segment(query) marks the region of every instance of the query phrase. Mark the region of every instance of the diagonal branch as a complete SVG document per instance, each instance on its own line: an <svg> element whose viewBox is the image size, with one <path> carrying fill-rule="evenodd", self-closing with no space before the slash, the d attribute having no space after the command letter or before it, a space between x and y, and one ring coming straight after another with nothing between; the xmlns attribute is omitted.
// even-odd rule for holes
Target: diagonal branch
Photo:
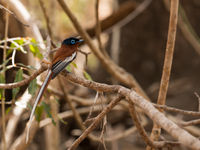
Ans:
<svg viewBox="0 0 200 150"><path fill-rule="evenodd" d="M119 96L108 105L107 106L95 119L94 121L83 133L71 146L68 150L72 150L76 149L79 144L83 141L94 128L96 128L96 127L99 123L104 117L107 113L111 111L113 107L117 105L119 101L124 97L121 96Z"/></svg>
<svg viewBox="0 0 200 150"><path fill-rule="evenodd" d="M135 89L138 93L142 95L148 99L148 97L142 89L138 83L132 75L127 72L122 68L115 64L109 57L105 57L102 52L101 52L99 48L96 47L91 41L92 41L90 37L80 24L76 18L63 0L58 0L58 1L60 5L71 20L74 26L79 33L88 45L93 52L98 58L107 71L114 77L121 82Z"/></svg>

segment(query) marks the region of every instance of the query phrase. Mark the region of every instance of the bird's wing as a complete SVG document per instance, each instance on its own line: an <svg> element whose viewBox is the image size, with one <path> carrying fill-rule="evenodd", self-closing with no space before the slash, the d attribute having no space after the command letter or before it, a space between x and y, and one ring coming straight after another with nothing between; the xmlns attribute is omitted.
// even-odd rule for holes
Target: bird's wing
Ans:
<svg viewBox="0 0 200 150"><path fill-rule="evenodd" d="M65 67L71 63L76 57L76 53L77 54L75 51L71 56L67 57L66 58L65 60L61 61L61 60L57 62L54 64L53 65L51 69L53 74L52 75L52 79L54 79L61 71L65 69Z"/></svg>

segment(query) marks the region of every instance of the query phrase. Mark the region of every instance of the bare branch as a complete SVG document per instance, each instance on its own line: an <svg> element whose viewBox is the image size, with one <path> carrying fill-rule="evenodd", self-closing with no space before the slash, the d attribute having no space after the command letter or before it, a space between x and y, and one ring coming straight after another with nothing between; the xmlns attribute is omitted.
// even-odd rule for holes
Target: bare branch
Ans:
<svg viewBox="0 0 200 150"><path fill-rule="evenodd" d="M27 24L22 23L13 12L2 5L0 3L0 9L3 9L13 16L18 22L27 27L29 27L29 25Z"/></svg>
<svg viewBox="0 0 200 150"><path fill-rule="evenodd" d="M151 140L148 136L146 132L145 131L145 130L142 125L141 125L136 112L135 107L133 102L129 100L129 111L136 127L137 127L138 131L145 142L146 144L150 146L155 148L156 147L157 147Z"/></svg>
<svg viewBox="0 0 200 150"><path fill-rule="evenodd" d="M194 93L198 100L198 110L200 113L200 97L198 93L196 92Z"/></svg>
<svg viewBox="0 0 200 150"><path fill-rule="evenodd" d="M130 100L136 105L140 107L145 114L149 116L152 120L160 126L181 143L186 146L194 149L198 149L200 146L200 141L196 138L187 132L176 125L175 123L168 119L152 105L153 104L147 101L147 100L140 96L134 91L118 85L109 85L87 80L74 75L75 74L68 73L68 72L64 70L62 74L66 76L66 80L67 79L70 81L81 85L92 89L98 91L107 92L118 93L123 96ZM78 139L78 143L80 143L95 127L98 123L104 116L104 115L110 111L112 107L118 103L117 100L114 100L106 107L89 127L85 130L83 135L81 135L79 141ZM78 146L78 144L75 144L75 146ZM20 141L23 142L25 141Z"/></svg>
<svg viewBox="0 0 200 150"><path fill-rule="evenodd" d="M44 14L45 22L46 20L47 31L51 39L53 39L52 31L51 28L49 16L46 14L48 14L46 9L42 0L39 0L40 5L43 13Z"/></svg>
<svg viewBox="0 0 200 150"><path fill-rule="evenodd" d="M46 70L47 70L47 66L42 65L39 69L34 72L30 77L19 82L14 83L2 84L1 82L0 86L0 89L10 89L18 87L20 87L29 83L34 79L40 74Z"/></svg>
<svg viewBox="0 0 200 150"><path fill-rule="evenodd" d="M106 57L108 56L108 55L102 44L101 37L101 24L99 20L99 0L96 0L95 9L95 13L96 27L96 35L98 43L99 48Z"/></svg>
<svg viewBox="0 0 200 150"><path fill-rule="evenodd" d="M184 122L178 123L182 126L185 127L186 126L190 126L200 124L200 119L195 119L197 120L186 121L188 122Z"/></svg>
<svg viewBox="0 0 200 150"><path fill-rule="evenodd" d="M82 38L83 38L90 48L99 59L107 71L117 79L121 82L131 87L132 87L139 93L148 99L148 97L145 93L132 75L127 72L122 68L116 65L109 57L105 57L100 50L100 49L95 46L91 41L91 39L87 33L80 24L76 18L63 0L58 0L58 1L60 5L71 20L76 29L79 33Z"/></svg>
<svg viewBox="0 0 200 150"><path fill-rule="evenodd" d="M76 149L76 148L88 135L99 123L104 117L107 113L111 111L114 106L118 104L118 103L122 98L122 96L119 96L108 105L107 106L95 119L93 123L83 132L81 136L79 136L79 137L71 146L68 150L72 150Z"/></svg>
<svg viewBox="0 0 200 150"><path fill-rule="evenodd" d="M5 112L5 89L4 91L3 89L1 98L2 104L1 104L2 120L2 144L1 142L2 146L2 150L6 150L7 148L5 133L6 124L5 115L6 115ZM6 60L7 51L6 49L7 45L8 33L9 17L9 13L7 12L6 11L5 30L4 36L5 40L3 52L3 67L2 67L3 69L2 74L5 81L6 81L6 64L4 63ZM9 8L9 5L8 6Z"/></svg>
<svg viewBox="0 0 200 150"><path fill-rule="evenodd" d="M200 116L200 112L190 111L183 110L179 109L164 105L152 104L157 108L158 108L168 111L175 112L186 115L196 116Z"/></svg>
<svg viewBox="0 0 200 150"><path fill-rule="evenodd" d="M173 0L171 1L170 14L170 18L168 32L168 36L166 48L165 57L164 63L162 76L161 80L159 93L157 101L157 104L164 105L166 101L166 98L168 87L170 77L171 69L173 58L174 49L175 43L176 33L178 17L178 12L179 0ZM154 140L158 140L158 139L160 135L160 127L156 124L154 124L151 135L151 139ZM162 109L159 110L162 111Z"/></svg>

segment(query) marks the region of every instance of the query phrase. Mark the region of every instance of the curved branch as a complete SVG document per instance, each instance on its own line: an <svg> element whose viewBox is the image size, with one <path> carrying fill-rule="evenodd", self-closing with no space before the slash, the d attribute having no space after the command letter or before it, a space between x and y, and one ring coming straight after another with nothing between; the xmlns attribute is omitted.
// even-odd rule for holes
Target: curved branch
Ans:
<svg viewBox="0 0 200 150"><path fill-rule="evenodd" d="M1 82L0 87L0 89L10 89L20 87L25 85L29 83L34 79L40 74L46 70L47 70L47 66L43 66L45 65L42 66L29 77L28 78L23 80L19 82L14 83L2 84Z"/></svg>
<svg viewBox="0 0 200 150"><path fill-rule="evenodd" d="M135 91L129 89L122 86L116 85L111 85L103 84L92 81L86 80L82 78L78 77L73 74L70 74L66 72L68 71L64 71L63 73L69 81L73 82L92 89L97 91L118 93L130 100L136 105L140 107L144 113L150 117L153 121L166 131L177 140L184 145L193 149L199 149L200 147L200 142L197 138L193 136L183 129L182 129L177 125L166 117L164 114L159 111L149 102L144 98L143 97L138 95Z"/></svg>

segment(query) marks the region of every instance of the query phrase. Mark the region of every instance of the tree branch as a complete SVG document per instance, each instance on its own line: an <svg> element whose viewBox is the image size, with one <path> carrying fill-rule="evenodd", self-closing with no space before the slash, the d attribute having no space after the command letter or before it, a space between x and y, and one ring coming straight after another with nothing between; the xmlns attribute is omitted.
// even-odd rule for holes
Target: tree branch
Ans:
<svg viewBox="0 0 200 150"><path fill-rule="evenodd" d="M181 143L184 145L193 149L199 149L200 145L200 141L196 138L187 132L176 125L175 123L168 119L160 112L149 102L141 96L140 96L134 91L119 85L110 85L87 80L77 76L64 70L62 73L66 78L66 79L70 81L92 89L100 92L104 92L117 93L133 102L136 105L141 108L143 112L147 115L156 123L160 126ZM100 118L104 118L103 117L108 111L118 103L116 99L115 101L111 101L111 102L102 112ZM91 125L89 130L88 128L82 133L85 135L80 137L81 139L86 137L89 132L94 129L94 128L98 123L93 122L92 127ZM39 69L43 68L42 70L47 68L47 66L43 66ZM25 138L20 139L24 141L20 141L24 143L25 141Z"/></svg>
<svg viewBox="0 0 200 150"><path fill-rule="evenodd" d="M115 64L109 57L105 57L102 53L99 48L98 48L91 42L91 38L90 37L80 24L76 18L63 0L58 0L58 1L60 5L71 20L74 26L79 33L80 35L85 41L93 52L98 58L107 71L114 77L121 82L133 88L139 93L148 99L148 97L145 93L132 75L127 72L122 68Z"/></svg>
<svg viewBox="0 0 200 150"><path fill-rule="evenodd" d="M42 65L39 69L34 72L31 76L26 79L23 80L19 82L14 83L2 84L1 82L0 87L0 89L10 89L20 87L25 85L29 83L34 79L40 74L46 70L47 70L48 67L44 65Z"/></svg>
<svg viewBox="0 0 200 150"><path fill-rule="evenodd" d="M174 49L175 43L176 33L178 17L178 12L179 0L171 0L170 15L169 27L168 32L168 36L166 48L165 57L164 63L162 76L161 80L159 93L157 101L157 104L164 105L166 101L166 97L169 83L170 77L171 69L173 58ZM161 129L160 131L160 127L156 124L154 124L151 135L151 139L157 141L160 135ZM159 110L162 111L162 109Z"/></svg>

